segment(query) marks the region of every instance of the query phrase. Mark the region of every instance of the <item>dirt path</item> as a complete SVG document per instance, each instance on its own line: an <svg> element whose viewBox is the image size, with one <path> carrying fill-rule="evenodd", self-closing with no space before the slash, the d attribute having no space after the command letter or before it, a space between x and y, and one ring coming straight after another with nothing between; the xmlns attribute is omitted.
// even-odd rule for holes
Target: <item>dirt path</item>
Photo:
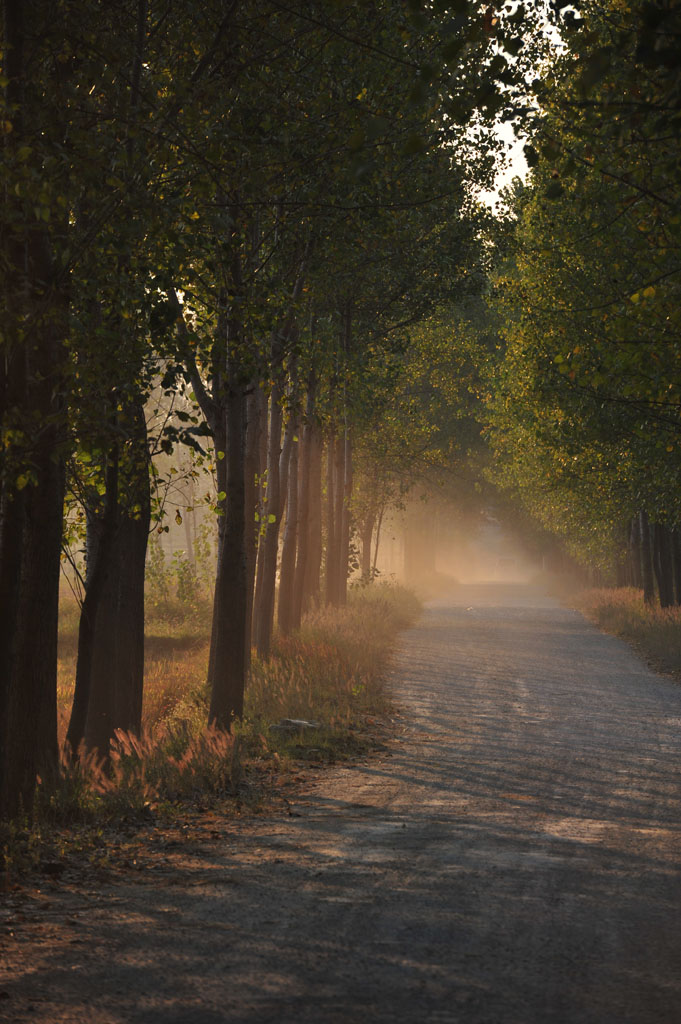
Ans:
<svg viewBox="0 0 681 1024"><path fill-rule="evenodd" d="M217 821L201 842L174 843L157 851L146 870L83 890L66 878L26 904L3 938L4 974L0 1018L17 1022L112 1024L215 1024L222 1021L321 1024L460 1022L468 1024L677 1024L681 1019L681 686L649 672L624 646L525 586L468 587L429 606L420 624L405 635L393 682L407 724L389 756L320 776L295 808L301 816L244 822Z"/></svg>

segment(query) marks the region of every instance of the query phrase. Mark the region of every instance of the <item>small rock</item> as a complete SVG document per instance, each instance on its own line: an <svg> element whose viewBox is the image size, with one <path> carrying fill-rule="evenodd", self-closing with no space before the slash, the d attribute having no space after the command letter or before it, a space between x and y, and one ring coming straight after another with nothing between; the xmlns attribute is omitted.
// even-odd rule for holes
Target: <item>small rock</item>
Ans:
<svg viewBox="0 0 681 1024"><path fill-rule="evenodd" d="M321 723L309 720L284 718L279 721L279 723L270 725L270 731L292 732L301 732L308 729L320 729Z"/></svg>

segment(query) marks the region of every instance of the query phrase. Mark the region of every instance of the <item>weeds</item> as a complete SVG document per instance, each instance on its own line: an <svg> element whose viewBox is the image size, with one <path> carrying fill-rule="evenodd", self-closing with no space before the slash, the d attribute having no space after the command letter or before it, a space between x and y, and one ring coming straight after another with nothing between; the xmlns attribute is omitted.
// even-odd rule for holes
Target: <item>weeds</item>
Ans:
<svg viewBox="0 0 681 1024"><path fill-rule="evenodd" d="M107 765L92 752L75 761L63 757L57 786L38 787L33 826L17 822L0 834L0 869L16 871L35 866L59 842L96 845L102 827L118 822L137 822L173 812L173 808L186 803L258 806L297 761L328 763L363 754L375 743L372 732L376 719L391 706L384 685L385 670L397 633L415 619L420 606L413 595L397 586L383 584L352 591L346 608L321 609L307 616L299 633L275 640L273 657L265 663L254 658L246 695L244 719L229 734L206 726L208 699L205 683L208 654L210 615L207 605L201 614L191 601L182 618L174 609L167 617L160 600L152 606L148 626L142 735L118 732ZM58 699L62 743L69 714L75 672L77 617L67 604L60 639ZM273 729L283 718L318 722L318 727L290 731Z"/></svg>
<svg viewBox="0 0 681 1024"><path fill-rule="evenodd" d="M681 678L681 607L663 608L644 603L642 591L632 588L612 589L594 589L582 592L575 599L576 606L590 619L604 631L620 636L634 646L660 669L674 674Z"/></svg>

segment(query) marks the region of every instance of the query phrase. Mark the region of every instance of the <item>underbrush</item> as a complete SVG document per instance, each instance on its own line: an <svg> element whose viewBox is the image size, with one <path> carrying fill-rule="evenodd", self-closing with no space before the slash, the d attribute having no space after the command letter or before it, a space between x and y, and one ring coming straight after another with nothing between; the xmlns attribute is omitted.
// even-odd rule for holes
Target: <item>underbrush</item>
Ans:
<svg viewBox="0 0 681 1024"><path fill-rule="evenodd" d="M391 707L384 685L386 669L397 633L408 626L418 614L419 604L414 595L394 585L377 585L351 593L346 608L320 609L307 616L299 633L275 639L272 658L265 663L254 657L246 695L244 719L228 734L206 726L208 699L205 683L210 617L193 622L194 632L187 631L187 622L166 622L155 614L147 642L142 736L117 733L108 766L91 753L75 763L64 757L57 786L39 787L32 827L15 823L0 839L7 868L34 867L52 849L69 845L69 834L76 834L82 846L88 827L95 836L102 825L170 819L185 805L239 810L244 804L257 809L300 762L324 764L360 755L376 745L376 719ZM73 635L62 635L58 694L62 742L70 709L75 661Z"/></svg>
<svg viewBox="0 0 681 1024"><path fill-rule="evenodd" d="M673 673L681 678L681 606L663 609L655 605L648 605L644 602L642 591L632 588L594 589L584 591L574 599L575 606L604 631L620 636L634 646L657 667L664 671Z"/></svg>

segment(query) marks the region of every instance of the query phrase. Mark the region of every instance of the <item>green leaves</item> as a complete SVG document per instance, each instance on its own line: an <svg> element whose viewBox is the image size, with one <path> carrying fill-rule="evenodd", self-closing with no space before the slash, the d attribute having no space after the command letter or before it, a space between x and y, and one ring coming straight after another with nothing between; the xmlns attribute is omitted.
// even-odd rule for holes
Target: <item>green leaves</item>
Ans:
<svg viewBox="0 0 681 1024"><path fill-rule="evenodd" d="M544 191L545 197L552 200L561 197L564 193L563 185L558 181L551 181L546 187Z"/></svg>

